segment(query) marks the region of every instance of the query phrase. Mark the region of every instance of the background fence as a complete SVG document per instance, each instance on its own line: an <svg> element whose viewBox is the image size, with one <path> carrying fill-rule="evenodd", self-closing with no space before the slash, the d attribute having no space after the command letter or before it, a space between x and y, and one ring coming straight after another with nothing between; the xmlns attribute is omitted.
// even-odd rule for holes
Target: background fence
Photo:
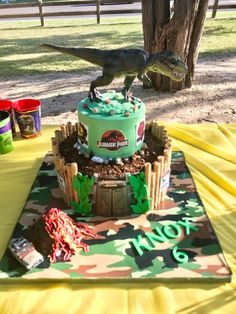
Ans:
<svg viewBox="0 0 236 314"><path fill-rule="evenodd" d="M141 0L126 1L118 0L98 0L76 1L47 1L39 0L34 2L21 3L17 4L0 4L0 14L0 19L25 18L39 18L42 26L44 26L45 22L45 18L49 17L68 16L89 16L87 15L95 16L98 24L99 24L101 19L101 15L138 13L141 14L141 8L136 9L132 8L123 5L121 9L120 4L135 3L141 3ZM209 5L209 9L213 9L212 17L215 17L217 9L236 9L236 0L234 4L232 1L228 4L219 4L219 0L215 0L213 5ZM70 6L72 5L76 7L72 10L68 11L53 12L45 12L44 9L48 7L52 8L56 6ZM19 8L37 8L35 12L26 13L28 12L10 14L5 12L7 11L1 9L18 9ZM110 10L106 9L104 10L102 6L104 4L110 4L117 5L117 9ZM89 6L84 11L84 6Z"/></svg>

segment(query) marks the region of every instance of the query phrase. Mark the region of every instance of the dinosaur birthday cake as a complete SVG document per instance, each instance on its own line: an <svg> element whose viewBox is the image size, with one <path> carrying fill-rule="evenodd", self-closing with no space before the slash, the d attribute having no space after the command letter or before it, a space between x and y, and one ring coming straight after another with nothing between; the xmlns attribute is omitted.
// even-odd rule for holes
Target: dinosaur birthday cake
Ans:
<svg viewBox="0 0 236 314"><path fill-rule="evenodd" d="M166 130L155 123L145 125L145 104L139 99L131 95L130 88L133 82L137 78L147 87L152 87L152 82L146 73L150 71L161 73L176 81L181 81L186 73L187 69L184 63L172 52L168 51L152 54L141 49L123 49L103 50L91 48L81 48L57 46L50 44L44 44L40 47L78 57L103 68L102 75L91 81L88 97L78 103L78 125L72 126L70 122L65 126L61 126L61 130L57 130L53 139L52 144L59 185L67 205L72 207L79 213L83 215L124 216L133 213L142 213L158 207L164 198L169 182L171 155L171 146ZM125 76L124 85L121 93L111 92L100 95L96 88L109 85L116 76ZM149 140L149 146L145 142L145 138Z"/></svg>
<svg viewBox="0 0 236 314"><path fill-rule="evenodd" d="M133 97L128 100L122 93L111 91L100 95L100 101L93 101L88 97L79 102L77 107L78 113L78 122L73 126L70 122L66 125L61 125L60 130L55 130L55 136L52 140L52 146L57 174L59 187L67 205L83 216L91 215L104 216L125 216L135 213L140 214L159 207L164 197L169 184L171 153L171 142L164 127L160 126L156 123L145 123L145 105L140 99Z"/></svg>
<svg viewBox="0 0 236 314"><path fill-rule="evenodd" d="M10 253L28 270L39 266L38 270L27 273L23 278L67 278L65 277L86 279L97 278L151 278L174 279L194 277L212 278L212 264L218 280L222 276L228 278L229 272L222 270L222 258L217 255L220 251L214 238L213 232L202 209L201 203L194 191L194 185L181 153L172 154L171 141L164 126L154 122L145 123L145 104L130 93L130 87L136 77L149 87L151 82L146 73L150 71L158 72L178 81L183 79L187 68L174 53L166 51L154 55L139 49L126 49L104 50L85 48L70 48L44 44L42 47L77 56L103 68L102 75L92 80L87 98L80 101L77 106L78 122L73 125L70 121L56 130L52 142L53 159L49 153L45 158L25 207L25 211L21 217L9 245ZM110 84L116 76L125 75L124 86L121 92L109 91L101 95L96 88ZM7 268L9 277L19 275L17 271L9 268L10 262ZM166 197L170 179L171 157L173 170L171 178L172 185ZM7 256L2 264L6 267L9 260ZM216 253L215 260L212 259L212 247ZM57 177L55 177L54 164Z"/></svg>

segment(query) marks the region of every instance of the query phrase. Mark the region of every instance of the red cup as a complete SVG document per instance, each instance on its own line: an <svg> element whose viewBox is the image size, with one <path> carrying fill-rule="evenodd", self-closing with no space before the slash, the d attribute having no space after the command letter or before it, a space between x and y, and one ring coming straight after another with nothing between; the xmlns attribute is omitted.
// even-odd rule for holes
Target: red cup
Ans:
<svg viewBox="0 0 236 314"><path fill-rule="evenodd" d="M35 99L23 99L16 101L13 103L13 107L15 114L16 119L20 130L21 136L25 138L30 138L39 136L41 133L41 103L39 100Z"/></svg>
<svg viewBox="0 0 236 314"><path fill-rule="evenodd" d="M11 127L12 131L12 135L15 136L16 134L16 132L14 119L13 107L12 109L13 102L7 99L3 99L1 100L0 101L0 110L3 111L7 111L9 113L10 117Z"/></svg>

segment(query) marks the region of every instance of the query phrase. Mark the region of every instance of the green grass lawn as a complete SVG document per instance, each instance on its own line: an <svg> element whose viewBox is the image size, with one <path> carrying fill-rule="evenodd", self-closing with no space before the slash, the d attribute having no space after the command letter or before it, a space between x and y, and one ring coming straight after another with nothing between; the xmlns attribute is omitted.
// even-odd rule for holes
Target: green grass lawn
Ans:
<svg viewBox="0 0 236 314"><path fill-rule="evenodd" d="M49 52L38 47L44 42L62 45L86 47L92 47L106 49L124 47L134 47L143 48L143 42L141 17L131 17L127 18L102 18L102 23L97 26L95 18L83 19L63 19L47 20L44 29L39 24L39 20L31 21L0 21L1 40L0 51L0 77L6 77L16 75L21 75L41 73L60 72L76 72L79 70L85 72L95 68L93 65L73 57L61 54ZM236 12L230 13L218 13L216 19L207 19L204 34L201 42L200 51L201 55L207 55L211 56L236 54L236 30L235 26L236 18Z"/></svg>

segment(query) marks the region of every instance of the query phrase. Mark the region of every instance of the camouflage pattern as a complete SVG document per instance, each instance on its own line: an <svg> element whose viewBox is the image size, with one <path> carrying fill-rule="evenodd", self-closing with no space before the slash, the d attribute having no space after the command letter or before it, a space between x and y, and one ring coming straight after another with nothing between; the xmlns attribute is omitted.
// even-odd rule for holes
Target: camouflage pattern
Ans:
<svg viewBox="0 0 236 314"><path fill-rule="evenodd" d="M52 207L56 207L63 210L73 218L87 223L95 227L95 232L99 235L99 239L86 240L90 250L87 254L80 250L67 262L59 262L51 265L46 261L35 269L29 271L20 265L7 248L0 265L1 269L0 278L10 279L21 278L30 280L37 279L75 279L79 280L100 279L118 279L170 281L200 281L204 282L215 281L231 281L231 272L225 260L219 243L203 207L192 178L184 160L183 154L175 151L172 156L172 166L170 187L160 210L151 211L147 214L129 216L120 218L98 217L92 217L86 218L75 216L72 210L68 209L60 196L51 156L47 155L38 174L21 215L13 233L13 237L23 236L28 227L34 223L43 213ZM186 217L190 217L193 224L197 226L198 230L192 231L187 236L183 230L178 237L158 244L151 250L145 252L142 256L138 255L131 242L134 238L147 232L152 233L154 228L158 226L162 228L167 224L183 220ZM176 244L190 259L185 263L178 263L173 257L173 249Z"/></svg>

